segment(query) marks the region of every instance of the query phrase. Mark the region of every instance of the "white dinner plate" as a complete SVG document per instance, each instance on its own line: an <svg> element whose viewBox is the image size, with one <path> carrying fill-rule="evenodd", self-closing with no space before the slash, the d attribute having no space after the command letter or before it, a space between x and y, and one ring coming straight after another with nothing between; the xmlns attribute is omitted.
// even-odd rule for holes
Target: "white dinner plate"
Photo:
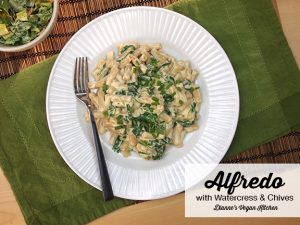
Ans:
<svg viewBox="0 0 300 225"><path fill-rule="evenodd" d="M184 146L180 149L171 146L167 147L166 153L161 160L153 161L148 161L134 155L127 158L113 151L107 140L107 136L100 136L115 196L131 199L154 199L166 197L175 194L184 190L184 164L189 163L219 163L228 149L235 133L239 112L239 94L235 74L229 59L220 45L203 27L183 15L165 9L149 7L133 7L117 10L106 14L90 22L74 35L60 53L53 67L49 80L46 100L48 125L55 144L59 152L65 161L76 174L89 184L101 190L101 186L93 137L90 124L85 122L84 118L85 106L75 98L73 87L74 61L76 57L85 56L89 58L90 73L100 58L104 57L109 50L114 50L119 43L134 41L142 43L161 43L164 50L169 54L179 59L184 59L190 61L193 68L199 71L200 75L195 82L200 85L203 101L200 113L199 130L187 135L184 140Z"/></svg>

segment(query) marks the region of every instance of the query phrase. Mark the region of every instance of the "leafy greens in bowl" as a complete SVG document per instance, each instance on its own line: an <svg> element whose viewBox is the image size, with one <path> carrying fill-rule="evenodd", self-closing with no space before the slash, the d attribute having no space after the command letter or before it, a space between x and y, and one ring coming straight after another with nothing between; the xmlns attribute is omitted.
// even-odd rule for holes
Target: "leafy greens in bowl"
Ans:
<svg viewBox="0 0 300 225"><path fill-rule="evenodd" d="M34 46L29 46L28 44L39 37L43 33L50 33L50 28L48 32L44 32L51 21L54 13L54 4L59 4L54 0L0 0L0 43L1 47L12 47L17 46L28 45L27 49ZM22 50L26 50L20 48L15 51ZM37 44L38 42L34 43Z"/></svg>

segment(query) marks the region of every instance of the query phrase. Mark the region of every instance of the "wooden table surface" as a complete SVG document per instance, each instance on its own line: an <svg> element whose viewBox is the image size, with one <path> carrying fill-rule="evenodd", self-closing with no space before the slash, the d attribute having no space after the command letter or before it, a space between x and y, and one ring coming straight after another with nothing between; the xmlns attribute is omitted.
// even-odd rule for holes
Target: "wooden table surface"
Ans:
<svg viewBox="0 0 300 225"><path fill-rule="evenodd" d="M146 202L123 208L96 220L90 223L90 225L117 225L121 224L140 225L159 225L170 224L175 225L180 224L199 225L203 224L208 225L222 224L227 225L233 224L237 225L260 224L266 224L279 225L283 224L288 225L293 225L300 224L300 219L296 218L277 218L279 219L271 218L216 218L208 219L210 218L184 218L184 194L180 194L175 196L165 199ZM273 0L277 9L279 17L281 21L285 35L296 59L297 63L300 69L300 0ZM1 170L0 171L0 225L21 225L25 224L22 214L11 189L9 184L6 179Z"/></svg>

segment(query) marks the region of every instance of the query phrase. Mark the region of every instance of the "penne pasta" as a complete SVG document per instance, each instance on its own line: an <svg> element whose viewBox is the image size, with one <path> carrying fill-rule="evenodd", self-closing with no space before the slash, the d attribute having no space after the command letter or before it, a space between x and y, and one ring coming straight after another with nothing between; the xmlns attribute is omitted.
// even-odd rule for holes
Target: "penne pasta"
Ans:
<svg viewBox="0 0 300 225"><path fill-rule="evenodd" d="M109 142L115 152L119 152L126 158L133 152L148 160L156 160L162 158L167 145L171 144L177 147L182 147L184 138L187 132L193 132L199 128L195 125L200 109L201 99L200 88L194 83L199 73L193 69L188 61L178 60L164 52L160 44L150 44L126 43L118 45L117 55L112 51L107 53L106 59L101 59L92 73L94 80L88 83L88 86L91 91L89 97L91 103L99 134L110 133L110 137ZM88 121L90 116L86 113L85 117Z"/></svg>

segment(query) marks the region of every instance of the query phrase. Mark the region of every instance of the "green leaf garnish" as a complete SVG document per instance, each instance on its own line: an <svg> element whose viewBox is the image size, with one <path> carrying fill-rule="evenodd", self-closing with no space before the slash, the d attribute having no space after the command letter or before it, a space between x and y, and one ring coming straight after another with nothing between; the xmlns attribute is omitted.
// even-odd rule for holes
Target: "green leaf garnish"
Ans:
<svg viewBox="0 0 300 225"><path fill-rule="evenodd" d="M110 116L110 117L114 115L116 111L116 108L112 105L110 105L107 111L108 116Z"/></svg>
<svg viewBox="0 0 300 225"><path fill-rule="evenodd" d="M193 125L195 121L183 120L177 120L176 122L180 124L184 127L189 127Z"/></svg>
<svg viewBox="0 0 300 225"><path fill-rule="evenodd" d="M106 93L106 92L109 88L109 87L105 82L102 87L103 92Z"/></svg>
<svg viewBox="0 0 300 225"><path fill-rule="evenodd" d="M121 54L123 54L126 50L130 48L134 50L136 49L134 45L125 45L121 50Z"/></svg>
<svg viewBox="0 0 300 225"><path fill-rule="evenodd" d="M120 152L120 147L123 141L123 140L120 135L118 136L117 137L114 142L112 149L116 152L118 152L116 153Z"/></svg>
<svg viewBox="0 0 300 225"><path fill-rule="evenodd" d="M160 103L159 104L159 99L156 97L152 97L153 103L151 104L155 105L159 105Z"/></svg>

